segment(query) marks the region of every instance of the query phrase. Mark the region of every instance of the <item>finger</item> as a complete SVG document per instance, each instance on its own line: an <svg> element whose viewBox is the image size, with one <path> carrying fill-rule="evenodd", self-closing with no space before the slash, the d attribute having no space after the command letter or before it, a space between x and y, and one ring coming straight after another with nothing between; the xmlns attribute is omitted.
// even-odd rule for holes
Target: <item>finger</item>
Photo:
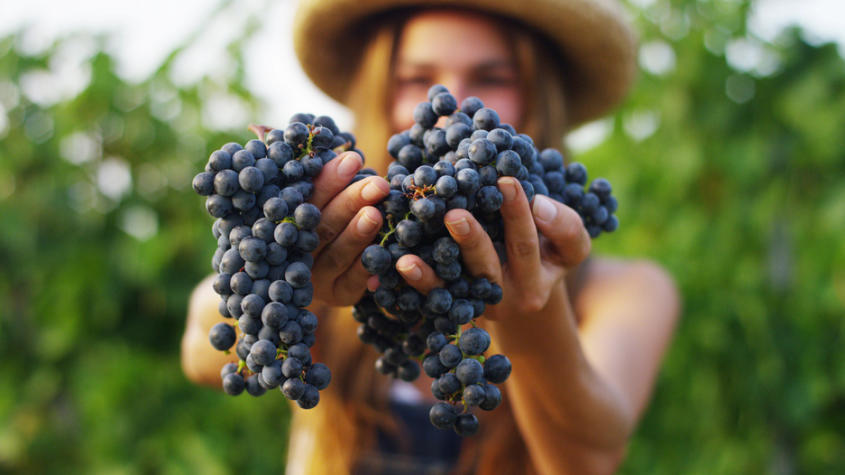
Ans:
<svg viewBox="0 0 845 475"><path fill-rule="evenodd" d="M391 187L383 178L373 176L357 182L340 192L327 204L323 208L320 222L316 229L320 242L316 252L320 253L322 249L331 243L347 226L352 218L364 207L376 203L389 193Z"/></svg>
<svg viewBox="0 0 845 475"><path fill-rule="evenodd" d="M591 240L578 213L571 208L542 195L535 195L532 206L532 213L537 227L546 239L542 250L548 258L565 267L572 267L579 264L589 255L591 248Z"/></svg>
<svg viewBox="0 0 845 475"><path fill-rule="evenodd" d="M361 209L347 225L338 238L330 243L317 255L312 272L314 282L334 282L343 274L349 271L355 262L360 260L359 255L374 239L382 224L381 215L377 209L368 206ZM361 290L365 288L368 275L361 265L362 274L358 278L357 283ZM333 301L336 299L323 298L327 301ZM315 290L321 287L315 284ZM351 287L346 284L345 289ZM324 295L320 297L329 297Z"/></svg>
<svg viewBox="0 0 845 475"><path fill-rule="evenodd" d="M363 249L353 256L354 263L334 281L333 290L336 299L343 305L354 305L361 297L368 284L369 277L373 277L365 270L361 261L361 254Z"/></svg>
<svg viewBox="0 0 845 475"><path fill-rule="evenodd" d="M475 218L467 211L463 209L452 209L445 215L444 221L451 235L461 248L464 264L471 275L485 277L498 284L502 285L502 275L497 253L489 237Z"/></svg>
<svg viewBox="0 0 845 475"><path fill-rule="evenodd" d="M363 165L363 161L358 153L352 152L346 152L341 154L324 165L320 173L314 181L314 191L310 202L321 209L337 194L346 187L358 171Z"/></svg>
<svg viewBox="0 0 845 475"><path fill-rule="evenodd" d="M395 266L397 270L407 283L423 294L427 294L434 288L444 286L444 282L438 277L433 269L429 266L418 256L410 254L406 254L398 259Z"/></svg>
<svg viewBox="0 0 845 475"><path fill-rule="evenodd" d="M367 289L371 292L375 292L378 288L380 286L380 282L378 276L374 275L371 275L367 280L366 287L367 285Z"/></svg>
<svg viewBox="0 0 845 475"><path fill-rule="evenodd" d="M522 288L535 289L540 278L540 257L539 238L527 198L518 180L511 177L504 177L499 179L498 184L503 197L503 203L501 209L504 227L508 271L513 275L512 281Z"/></svg>

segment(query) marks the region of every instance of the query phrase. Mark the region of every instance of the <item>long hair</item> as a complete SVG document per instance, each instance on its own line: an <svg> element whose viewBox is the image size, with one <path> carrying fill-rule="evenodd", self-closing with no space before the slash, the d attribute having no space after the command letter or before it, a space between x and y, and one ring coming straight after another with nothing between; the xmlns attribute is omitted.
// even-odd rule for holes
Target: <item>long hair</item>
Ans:
<svg viewBox="0 0 845 475"><path fill-rule="evenodd" d="M330 474L349 473L361 455L373 446L376 429L396 431L388 410L387 390L391 381L373 370L373 363L378 355L373 349L359 342L356 336L356 325L348 309L324 312L315 353L319 359L332 368L333 382L322 394L319 408L311 411L294 410L288 464L293 466L289 473ZM385 143L394 132L390 125L393 67L398 40L403 27L412 11L393 12L367 24L375 25L360 59L357 74L353 77L346 103L354 113L358 147L367 153L366 163L383 173L389 161ZM507 38L517 62L524 107L518 130L532 135L538 148L551 147L560 148L567 128L565 113L565 87L562 63L554 47L537 34L505 20L493 18ZM478 415L483 429L478 435L464 440L456 473L525 473L531 470L527 450L517 430L505 388L502 406L491 412Z"/></svg>

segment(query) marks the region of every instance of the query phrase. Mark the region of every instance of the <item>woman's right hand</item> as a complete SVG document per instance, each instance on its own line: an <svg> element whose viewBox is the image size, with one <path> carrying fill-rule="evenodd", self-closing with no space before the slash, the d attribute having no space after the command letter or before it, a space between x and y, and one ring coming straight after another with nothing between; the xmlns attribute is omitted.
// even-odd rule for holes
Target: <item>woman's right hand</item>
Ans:
<svg viewBox="0 0 845 475"><path fill-rule="evenodd" d="M382 225L381 213L372 206L388 195L391 186L381 177L371 176L346 187L363 165L362 159L356 152L345 152L327 163L320 174L314 181L314 192L310 202L319 208L322 214L320 223L316 230L320 240L319 246L314 253L314 265L312 269L312 281L314 285L314 300L330 306L349 306L357 302L364 293L369 275L362 266L359 256L377 235Z"/></svg>

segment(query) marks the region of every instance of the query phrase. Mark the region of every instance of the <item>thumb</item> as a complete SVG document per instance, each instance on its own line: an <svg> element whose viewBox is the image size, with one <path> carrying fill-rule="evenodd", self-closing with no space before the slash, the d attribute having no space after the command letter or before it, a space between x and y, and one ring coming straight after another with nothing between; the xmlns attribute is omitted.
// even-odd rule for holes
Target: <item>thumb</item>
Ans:
<svg viewBox="0 0 845 475"><path fill-rule="evenodd" d="M543 195L535 195L532 204L532 212L536 226L545 238L543 249L545 258L565 267L573 267L579 264L589 255L591 248L591 240L584 226L581 218L576 211L565 205Z"/></svg>

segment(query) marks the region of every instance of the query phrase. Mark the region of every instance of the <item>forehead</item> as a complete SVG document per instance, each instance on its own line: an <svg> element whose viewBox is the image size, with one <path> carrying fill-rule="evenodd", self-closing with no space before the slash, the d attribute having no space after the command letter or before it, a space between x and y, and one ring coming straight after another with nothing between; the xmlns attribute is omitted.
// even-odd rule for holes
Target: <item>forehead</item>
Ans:
<svg viewBox="0 0 845 475"><path fill-rule="evenodd" d="M397 62L399 66L436 65L464 65L495 62L510 62L512 57L507 38L498 22L491 17L480 13L458 10L425 10L413 14L403 28L398 45Z"/></svg>

